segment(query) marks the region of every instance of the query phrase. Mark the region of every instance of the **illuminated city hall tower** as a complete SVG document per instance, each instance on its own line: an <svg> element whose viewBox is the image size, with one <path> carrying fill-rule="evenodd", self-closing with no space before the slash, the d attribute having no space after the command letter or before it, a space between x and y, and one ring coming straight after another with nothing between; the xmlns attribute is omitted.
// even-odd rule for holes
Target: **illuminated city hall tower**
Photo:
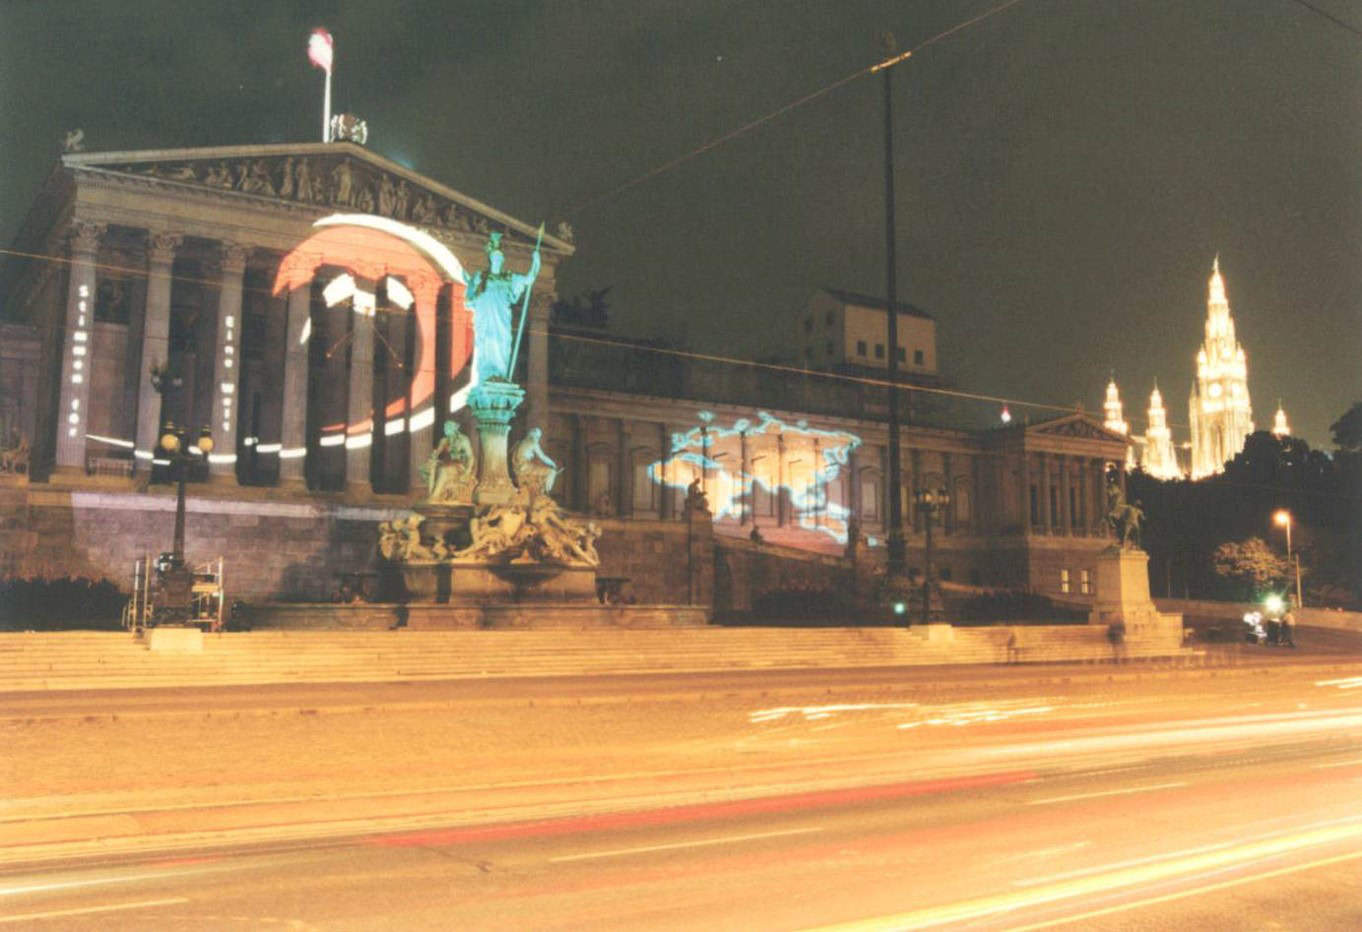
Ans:
<svg viewBox="0 0 1362 932"><path fill-rule="evenodd" d="M1209 283L1208 314L1205 326L1205 340L1197 355L1197 370L1189 400L1192 451L1191 478L1198 479L1223 471L1224 463L1241 451L1247 436L1253 431L1252 413L1246 375L1246 356L1237 340L1217 256Z"/></svg>

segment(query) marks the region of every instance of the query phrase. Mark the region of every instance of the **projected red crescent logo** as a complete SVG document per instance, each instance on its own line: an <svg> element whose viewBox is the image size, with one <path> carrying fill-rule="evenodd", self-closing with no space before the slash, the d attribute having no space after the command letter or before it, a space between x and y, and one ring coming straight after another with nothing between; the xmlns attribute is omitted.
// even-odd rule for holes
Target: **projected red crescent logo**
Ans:
<svg viewBox="0 0 1362 932"><path fill-rule="evenodd" d="M383 218L360 215L337 215L317 222L320 229L294 248L281 262L272 290L275 296L310 287L322 268L343 270L355 278L376 284L391 276L410 292L417 326L417 350L412 375L404 394L386 401L384 421L409 413L417 415L432 402L436 384L436 304L441 289L449 286L452 319L449 373L456 376L467 366L473 351L472 315L464 303L465 288L461 266L447 248L420 230ZM322 430L338 430L343 426L348 435L367 434L373 425L373 413L358 423L327 425Z"/></svg>

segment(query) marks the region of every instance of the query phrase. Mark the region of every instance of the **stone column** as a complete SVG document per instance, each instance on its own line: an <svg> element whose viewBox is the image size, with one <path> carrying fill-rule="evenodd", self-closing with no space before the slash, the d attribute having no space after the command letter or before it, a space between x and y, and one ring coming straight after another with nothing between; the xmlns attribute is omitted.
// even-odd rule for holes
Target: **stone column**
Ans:
<svg viewBox="0 0 1362 932"><path fill-rule="evenodd" d="M1072 533L1073 517L1071 513L1071 490L1069 468L1069 457L1060 453L1057 457L1060 474L1060 530L1061 534L1067 536Z"/></svg>
<svg viewBox="0 0 1362 932"><path fill-rule="evenodd" d="M922 528L922 516L918 513L915 492L924 487L921 450L911 449L909 458L911 474L907 486L909 493L904 504L903 512L906 529L916 531ZM895 490L902 498L903 489Z"/></svg>
<svg viewBox="0 0 1362 932"><path fill-rule="evenodd" d="M671 479L672 461L672 446L670 429L666 423L658 423L658 445L661 474L657 477L659 499L658 504L658 517L664 520L673 516L673 493L669 483Z"/></svg>
<svg viewBox="0 0 1362 932"><path fill-rule="evenodd" d="M366 498L372 491L370 469L373 452L372 446L376 432L376 421L382 417L382 411L374 411L374 331L376 316L376 284L373 280L357 277L353 306L349 360L347 421L345 445L346 451L346 486L351 494ZM368 430L361 429L367 420Z"/></svg>
<svg viewBox="0 0 1362 932"><path fill-rule="evenodd" d="M623 517L632 513L633 500L632 483L633 479L632 460L632 437L630 421L620 417L617 421L617 459L618 467L615 487L615 515Z"/></svg>
<svg viewBox="0 0 1362 932"><path fill-rule="evenodd" d="M1024 535L1032 534L1031 505L1031 481L1032 477L1029 454L1023 449L1021 453L1021 473L1020 477L1021 485L1019 498L1020 502L1021 519L1020 524Z"/></svg>
<svg viewBox="0 0 1362 932"><path fill-rule="evenodd" d="M1092 532L1100 537L1105 537L1106 502L1106 462L1095 458L1092 462Z"/></svg>
<svg viewBox="0 0 1362 932"><path fill-rule="evenodd" d="M237 389L240 383L243 278L248 250L234 243L222 242L222 250L213 392L212 417L210 423L215 448L209 456L210 478L215 481L235 480L238 424L242 415Z"/></svg>
<svg viewBox="0 0 1362 932"><path fill-rule="evenodd" d="M1041 452L1036 455L1039 461L1039 475L1038 492L1040 527L1041 533L1049 535L1053 532L1050 519L1051 491L1050 459L1047 453Z"/></svg>
<svg viewBox="0 0 1362 932"><path fill-rule="evenodd" d="M956 530L954 497L956 493L953 472L953 456L946 452L942 457L943 461L944 487L951 497L951 501L945 508L941 523L944 536L952 535Z"/></svg>
<svg viewBox="0 0 1362 932"><path fill-rule="evenodd" d="M90 354L92 345L90 337L93 322L96 287L96 262L100 239L106 230L106 225L79 221L72 225L70 243L71 264L64 326L63 349L56 443L56 467L66 470L84 470L86 466L86 435L90 381L95 361Z"/></svg>
<svg viewBox="0 0 1362 932"><path fill-rule="evenodd" d="M751 470L750 453L746 430L740 431L739 493L741 497L740 518L740 525L745 525L751 520L755 520L754 511L754 491L755 485L751 478Z"/></svg>
<svg viewBox="0 0 1362 932"><path fill-rule="evenodd" d="M786 452L783 434L778 434L776 447L777 459L777 525L783 527L787 522L789 497L787 487Z"/></svg>
<svg viewBox="0 0 1362 932"><path fill-rule="evenodd" d="M311 290L308 284L294 290L288 295L286 337L284 356L279 463L280 484L302 485L305 481L305 461L307 450L306 425L307 426L309 347L302 339L310 318Z"/></svg>
<svg viewBox="0 0 1362 932"><path fill-rule="evenodd" d="M548 396L548 340L549 318L553 297L550 287L551 281L539 283L547 287L542 293L532 294L529 304L529 318L526 324L527 332L524 338L526 345L522 351L527 350L528 409L526 415L526 423L535 426L547 426L550 415Z"/></svg>
<svg viewBox="0 0 1362 932"><path fill-rule="evenodd" d="M148 277L138 393L138 406L135 453L137 466L149 469L159 438L162 396L151 387L151 373L153 366L166 367L169 359L169 337L172 270L175 251L182 244L182 236L163 233L152 233L148 242Z"/></svg>
<svg viewBox="0 0 1362 932"><path fill-rule="evenodd" d="M574 413L568 417L571 428L570 460L569 475L570 483L568 507L578 511L589 511L590 503L586 501L588 496L589 463L587 453L587 426L583 415Z"/></svg>

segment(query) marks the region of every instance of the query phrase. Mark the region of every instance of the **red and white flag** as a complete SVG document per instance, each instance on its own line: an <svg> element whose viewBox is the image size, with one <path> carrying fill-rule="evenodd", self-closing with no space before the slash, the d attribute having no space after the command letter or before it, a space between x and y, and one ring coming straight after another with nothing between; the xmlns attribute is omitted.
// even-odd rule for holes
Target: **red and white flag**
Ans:
<svg viewBox="0 0 1362 932"><path fill-rule="evenodd" d="M325 28L318 28L311 34L308 44L308 57L313 65L322 69L330 74L332 69L333 55L333 37Z"/></svg>

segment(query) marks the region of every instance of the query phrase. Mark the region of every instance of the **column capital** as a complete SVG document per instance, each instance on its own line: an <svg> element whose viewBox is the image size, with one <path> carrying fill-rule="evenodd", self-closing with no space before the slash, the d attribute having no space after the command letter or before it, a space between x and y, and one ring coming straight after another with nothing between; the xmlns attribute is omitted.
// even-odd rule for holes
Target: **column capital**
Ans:
<svg viewBox="0 0 1362 932"><path fill-rule="evenodd" d="M171 233L153 231L148 235L147 244L149 262L154 265L170 265L173 261L175 252L183 243L183 236Z"/></svg>
<svg viewBox="0 0 1362 932"><path fill-rule="evenodd" d="M250 248L231 241L224 240L220 242L222 270L224 274L239 275L244 273L246 261L250 252Z"/></svg>
<svg viewBox="0 0 1362 932"><path fill-rule="evenodd" d="M71 252L74 256L91 257L96 254L101 240L107 231L107 224L88 221L76 221L71 224L69 235Z"/></svg>

